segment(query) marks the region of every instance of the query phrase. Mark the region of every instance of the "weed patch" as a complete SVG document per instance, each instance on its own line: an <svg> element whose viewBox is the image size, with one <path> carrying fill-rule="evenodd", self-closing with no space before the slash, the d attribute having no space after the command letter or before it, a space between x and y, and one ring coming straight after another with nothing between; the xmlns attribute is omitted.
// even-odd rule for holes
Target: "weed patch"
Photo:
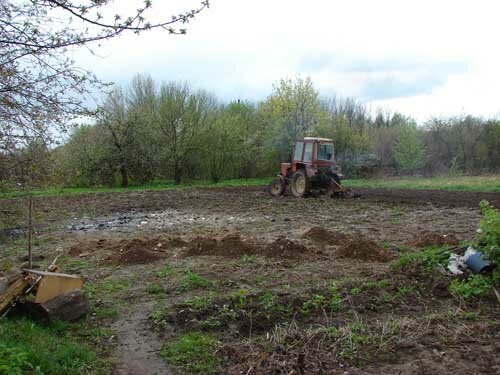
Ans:
<svg viewBox="0 0 500 375"><path fill-rule="evenodd" d="M450 254L448 247L429 247L422 250L422 251L411 253L403 255L398 259L392 262L391 267L394 270L399 270L413 264L419 264L423 265L424 269L428 272L438 266L443 266L443 267L447 265Z"/></svg>
<svg viewBox="0 0 500 375"><path fill-rule="evenodd" d="M165 346L161 352L162 357L170 364L175 366L189 374L210 374L215 373L221 362L216 356L215 353L217 342L213 336L198 332L192 332L184 335L175 341Z"/></svg>
<svg viewBox="0 0 500 375"><path fill-rule="evenodd" d="M461 297L466 300L475 297L484 297L490 294L491 292L492 283L491 278L483 275L472 275L466 280L460 280L456 279L451 282L449 286L450 291L453 295Z"/></svg>
<svg viewBox="0 0 500 375"><path fill-rule="evenodd" d="M184 275L177 283L177 288L179 292L182 292L196 289L207 288L211 287L214 284L209 280L196 274L189 270L187 270Z"/></svg>
<svg viewBox="0 0 500 375"><path fill-rule="evenodd" d="M160 270L156 272L156 276L162 278L175 274L175 270L173 266L166 264L168 265L163 266Z"/></svg>
<svg viewBox="0 0 500 375"><path fill-rule="evenodd" d="M256 257L255 255L244 255L240 258L240 262L243 264L250 264L255 263L257 258Z"/></svg>
<svg viewBox="0 0 500 375"><path fill-rule="evenodd" d="M94 312L97 319L114 319L118 317L119 315L117 308L113 306L105 307L107 306L100 306L96 308L95 308Z"/></svg>
<svg viewBox="0 0 500 375"><path fill-rule="evenodd" d="M185 301L185 304L192 308L196 310L203 310L207 309L211 306L212 302L212 297L210 296L195 296Z"/></svg>
<svg viewBox="0 0 500 375"><path fill-rule="evenodd" d="M23 319L2 320L0 327L0 374L56 374L60 375L85 374L105 374L105 364L99 359L94 351L74 338L64 329L60 329L55 325L44 327L38 325L31 320Z"/></svg>
<svg viewBox="0 0 500 375"><path fill-rule="evenodd" d="M164 293L164 289L161 285L154 283L150 284L149 284L146 289L146 292L150 294L157 295Z"/></svg>

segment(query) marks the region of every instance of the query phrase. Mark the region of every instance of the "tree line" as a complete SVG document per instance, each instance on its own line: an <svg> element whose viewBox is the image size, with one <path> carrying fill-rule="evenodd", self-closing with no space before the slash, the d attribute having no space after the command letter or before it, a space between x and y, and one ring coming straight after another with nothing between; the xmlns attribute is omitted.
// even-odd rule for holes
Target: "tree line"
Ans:
<svg viewBox="0 0 500 375"><path fill-rule="evenodd" d="M282 79L274 84L271 94L264 100L258 103L237 100L224 104L213 94L203 90L197 90L185 82L156 83L150 76L137 75L126 87L116 86L106 97L90 124L77 126L63 145L52 148L35 139L28 146L8 155L0 153L0 179L4 181L30 175L30 180L68 186L87 186L143 184L159 180L172 180L180 184L183 180L209 179L215 182L227 178L246 178L270 176L278 172L279 163L290 159L295 141L305 136L320 136L334 139L337 159L347 177L367 177L375 175L443 175L496 173L500 171L500 121L466 115L444 118L432 118L418 126L412 118L399 113L377 111L374 115L366 105L352 98L322 97L309 78ZM36 160L36 166L29 163L22 163L23 160Z"/></svg>

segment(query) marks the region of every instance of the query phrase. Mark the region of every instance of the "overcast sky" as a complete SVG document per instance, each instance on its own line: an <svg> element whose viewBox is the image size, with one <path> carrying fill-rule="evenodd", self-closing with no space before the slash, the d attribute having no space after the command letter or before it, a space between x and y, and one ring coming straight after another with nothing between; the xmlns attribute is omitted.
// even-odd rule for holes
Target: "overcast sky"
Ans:
<svg viewBox="0 0 500 375"><path fill-rule="evenodd" d="M237 99L262 100L271 93L273 83L284 77L309 76L322 95L353 96L369 104L372 109L380 108L409 114L421 122L432 116L468 113L485 116L497 116L500 112L500 66L499 29L500 1L496 0L421 0L417 1L387 0L312 0L306 1L284 0L211 0L211 6L188 25L188 35L172 36L164 32L154 32L125 36L103 44L96 57L83 50L76 55L78 65L90 69L102 79L125 84L137 73L147 73L157 81L179 80L188 81L195 87L209 90L225 101ZM174 12L198 5L198 0L153 0L154 17L167 18ZM117 7L135 0L115 1Z"/></svg>

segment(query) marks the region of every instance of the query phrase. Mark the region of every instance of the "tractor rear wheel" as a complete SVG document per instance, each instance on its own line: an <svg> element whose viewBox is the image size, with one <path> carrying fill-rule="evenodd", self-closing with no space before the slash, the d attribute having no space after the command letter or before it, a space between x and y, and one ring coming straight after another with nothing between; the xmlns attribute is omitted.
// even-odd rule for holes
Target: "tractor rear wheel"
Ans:
<svg viewBox="0 0 500 375"><path fill-rule="evenodd" d="M294 175L292 176L291 189L293 195L298 198L305 197L309 193L310 189L309 179L308 178L304 170L300 170L296 171Z"/></svg>
<svg viewBox="0 0 500 375"><path fill-rule="evenodd" d="M270 184L268 188L269 193L274 196L282 196L285 190L285 185L281 178L276 178L278 179L274 179Z"/></svg>

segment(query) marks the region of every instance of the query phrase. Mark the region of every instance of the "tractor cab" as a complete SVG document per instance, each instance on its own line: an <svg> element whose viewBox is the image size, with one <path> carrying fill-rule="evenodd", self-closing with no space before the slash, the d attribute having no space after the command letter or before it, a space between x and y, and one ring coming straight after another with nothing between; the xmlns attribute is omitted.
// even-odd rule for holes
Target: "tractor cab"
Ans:
<svg viewBox="0 0 500 375"><path fill-rule="evenodd" d="M327 166L335 164L334 153L334 145L332 140L327 138L321 138L307 137L302 141L296 142L293 161L294 163L322 165Z"/></svg>
<svg viewBox="0 0 500 375"><path fill-rule="evenodd" d="M313 190L326 191L332 194L347 192L340 184L342 176L340 169L335 160L335 150L333 140L328 138L306 137L296 143L291 163L282 163L278 176L279 178L271 183L269 191L273 196L282 195L289 185L294 196L301 197L308 195Z"/></svg>

